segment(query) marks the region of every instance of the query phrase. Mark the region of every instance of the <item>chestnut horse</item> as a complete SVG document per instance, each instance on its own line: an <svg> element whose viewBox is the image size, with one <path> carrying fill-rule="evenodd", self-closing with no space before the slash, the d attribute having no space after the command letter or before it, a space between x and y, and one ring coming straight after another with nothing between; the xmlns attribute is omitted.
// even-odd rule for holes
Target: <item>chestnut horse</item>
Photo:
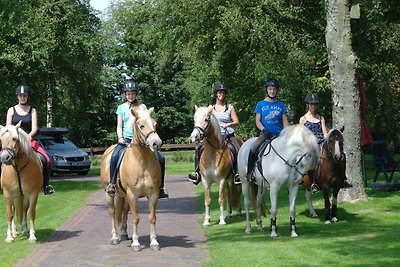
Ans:
<svg viewBox="0 0 400 267"><path fill-rule="evenodd" d="M345 154L343 151L343 144L344 140L342 132L343 132L344 128L340 129L331 129L328 133L322 146L322 151L320 160L317 168L314 172L310 172L310 176L314 175L316 182L323 192L325 211L325 224L329 224L332 222L337 222L337 198L339 191L343 186L345 178L346 158ZM305 181L306 190L305 194L311 217L317 217L317 214L312 204L310 188L310 182ZM332 189L332 207L330 201L330 192Z"/></svg>
<svg viewBox="0 0 400 267"><path fill-rule="evenodd" d="M116 185L116 203L114 203L114 198L105 193L108 206L108 210L111 220L111 244L117 244L122 240L127 239L127 228L128 206L132 214L133 230L131 247L136 251L141 250L138 233L139 215L137 208L137 202L139 198L147 197L149 204L150 236L150 247L154 250L159 250L159 245L156 234L156 209L158 201L161 182L161 167L155 149L161 148L162 142L156 131L156 122L150 117L155 108L145 109L138 107L132 107L131 111L135 120L133 123L133 137L132 141L127 148L119 169L119 173ZM111 155L115 145L113 145L104 152L101 162L101 174L100 172L101 184L105 190L110 180L110 172L109 168Z"/></svg>
<svg viewBox="0 0 400 267"><path fill-rule="evenodd" d="M292 125L283 129L277 138L272 139L261 156L260 162L262 169L257 168L253 169L258 187L257 202L257 216L256 220L259 232L263 230L261 218L261 210L264 198L265 188L270 188L271 214L271 237L277 237L276 217L277 213L277 200L278 192L283 185L287 184L289 195L289 212L291 236L296 238L295 211L295 203L299 185L302 180L305 173L316 168L320 156L320 152L316 137L309 129L302 125ZM247 161L249 152L257 137L253 137L245 142L240 148L238 158L238 169L242 184L242 189L244 197L244 203L246 211L246 219L245 232L250 234L251 230L249 212L250 203L249 191L251 183L246 179L247 169Z"/></svg>
<svg viewBox="0 0 400 267"><path fill-rule="evenodd" d="M241 185L235 185L233 181L232 163L230 151L228 145L221 132L219 123L216 117L212 112L212 106L204 107L199 107L195 106L194 124L194 128L191 134L191 138L192 142L203 142L204 146L203 152L200 158L199 168L202 179L202 184L204 189L205 203L205 218L202 226L210 226L210 206L211 200L210 193L212 184L216 182L219 192L219 200L218 198L220 212L219 221L219 225L225 225L224 206L225 195L227 198L227 216L231 216L232 210L232 206L236 206L239 215L241 212L240 200L241 190Z"/></svg>
<svg viewBox="0 0 400 267"><path fill-rule="evenodd" d="M42 166L39 158L35 152L31 147L28 136L20 127L20 122L15 126L11 125L3 126L0 125L0 138L2 149L1 159L2 163L1 182L7 215L8 224L6 242L9 243L13 242L17 235L17 231L14 217L16 213L18 218L18 222L22 227L23 235L29 236L29 242L34 243L37 241L35 234L34 224L36 216L36 208L39 192L41 191L43 184ZM28 214L29 213L30 226L29 231L27 226Z"/></svg>

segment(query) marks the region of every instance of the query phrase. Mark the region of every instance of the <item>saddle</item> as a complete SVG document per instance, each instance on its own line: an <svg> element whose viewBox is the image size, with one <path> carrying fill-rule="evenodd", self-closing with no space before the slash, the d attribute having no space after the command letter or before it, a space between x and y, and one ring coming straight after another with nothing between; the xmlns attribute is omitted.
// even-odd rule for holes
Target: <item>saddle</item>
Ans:
<svg viewBox="0 0 400 267"><path fill-rule="evenodd" d="M118 175L119 177L119 169L122 162L122 160L126 151L127 147L127 146L123 147L122 147L119 152L118 155L118 159L115 171Z"/></svg>

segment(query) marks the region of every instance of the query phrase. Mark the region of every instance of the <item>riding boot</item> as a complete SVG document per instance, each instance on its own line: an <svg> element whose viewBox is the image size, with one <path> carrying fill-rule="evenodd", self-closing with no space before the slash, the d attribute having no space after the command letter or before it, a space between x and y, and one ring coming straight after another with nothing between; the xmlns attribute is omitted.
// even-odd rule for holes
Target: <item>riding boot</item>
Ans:
<svg viewBox="0 0 400 267"><path fill-rule="evenodd" d="M43 191L45 195L49 195L54 193L54 189L50 184L49 186L50 174L50 170L47 166L43 168L43 174L44 180L43 187Z"/></svg>
<svg viewBox="0 0 400 267"><path fill-rule="evenodd" d="M309 177L310 175L312 179L312 183L310 187L310 190L312 194L318 193L320 190L320 189L317 183L316 184L315 173L314 171L310 171L309 173Z"/></svg>
<svg viewBox="0 0 400 267"><path fill-rule="evenodd" d="M161 184L159 196L160 200L162 198L169 198L169 196L164 186L165 172L165 157L159 152L157 152L161 168L161 175L162 173L161 180Z"/></svg>
<svg viewBox="0 0 400 267"><path fill-rule="evenodd" d="M111 197L114 197L116 193L116 188L115 188L117 172L116 170L118 162L119 152L121 149L122 147L119 143L115 148L111 156L110 165L110 182L107 187L106 189L106 193Z"/></svg>
<svg viewBox="0 0 400 267"><path fill-rule="evenodd" d="M247 173L246 177L249 182L255 182L255 178L253 174L253 171L255 163L256 157L256 153L251 150L250 150L248 158L248 164Z"/></svg>
<svg viewBox="0 0 400 267"><path fill-rule="evenodd" d="M201 179L201 176L199 170L199 165L200 157L204 147L201 145L197 147L195 151L195 157L194 161L195 165L195 172L192 172L194 173L188 175L188 180L192 182L192 183L196 185L200 183Z"/></svg>

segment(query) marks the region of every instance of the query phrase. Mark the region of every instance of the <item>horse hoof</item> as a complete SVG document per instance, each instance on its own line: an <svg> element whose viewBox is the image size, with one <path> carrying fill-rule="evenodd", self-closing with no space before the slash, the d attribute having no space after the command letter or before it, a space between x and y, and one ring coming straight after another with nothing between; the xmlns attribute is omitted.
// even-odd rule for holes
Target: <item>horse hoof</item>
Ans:
<svg viewBox="0 0 400 267"><path fill-rule="evenodd" d="M278 237L278 234L275 232L271 232L270 236L274 238Z"/></svg>
<svg viewBox="0 0 400 267"><path fill-rule="evenodd" d="M221 226L225 226L226 224L226 222L224 221L220 221L219 224Z"/></svg>
<svg viewBox="0 0 400 267"><path fill-rule="evenodd" d="M337 223L338 221L339 220L335 217L333 217L332 220L333 223Z"/></svg>
<svg viewBox="0 0 400 267"><path fill-rule="evenodd" d="M30 238L28 239L30 244L35 244L37 241L37 239L35 238Z"/></svg>
<svg viewBox="0 0 400 267"><path fill-rule="evenodd" d="M151 245L150 248L154 251L159 251L160 250L160 246L158 245Z"/></svg>
<svg viewBox="0 0 400 267"><path fill-rule="evenodd" d="M318 218L318 215L316 214L310 214L310 217L313 218Z"/></svg>
<svg viewBox="0 0 400 267"><path fill-rule="evenodd" d="M326 224L331 224L331 221L330 220L326 220L325 223Z"/></svg>
<svg viewBox="0 0 400 267"><path fill-rule="evenodd" d="M123 241L129 240L128 234L124 234L120 236L120 240Z"/></svg>
<svg viewBox="0 0 400 267"><path fill-rule="evenodd" d="M298 234L296 232L292 232L291 235L291 237L298 237Z"/></svg>
<svg viewBox="0 0 400 267"><path fill-rule="evenodd" d="M138 246L132 246L132 250L135 252L140 252L142 249L140 245Z"/></svg>
<svg viewBox="0 0 400 267"><path fill-rule="evenodd" d="M251 230L250 229L246 229L245 232L247 234L251 234Z"/></svg>
<svg viewBox="0 0 400 267"><path fill-rule="evenodd" d="M10 244L11 243L15 242L14 241L14 239L12 238L8 238L4 240L6 241L5 242Z"/></svg>
<svg viewBox="0 0 400 267"><path fill-rule="evenodd" d="M209 227L211 224L208 222L204 222L203 225L203 227Z"/></svg>
<svg viewBox="0 0 400 267"><path fill-rule="evenodd" d="M118 245L120 242L120 240L116 239L112 239L111 241L111 245Z"/></svg>

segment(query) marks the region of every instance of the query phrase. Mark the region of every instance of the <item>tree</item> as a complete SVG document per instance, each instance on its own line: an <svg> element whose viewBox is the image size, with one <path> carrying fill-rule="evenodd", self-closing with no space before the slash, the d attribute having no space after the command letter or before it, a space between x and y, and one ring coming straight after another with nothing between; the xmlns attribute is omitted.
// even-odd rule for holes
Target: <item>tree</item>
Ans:
<svg viewBox="0 0 400 267"><path fill-rule="evenodd" d="M326 41L329 60L329 66L332 89L333 107L333 120L335 128L345 127L345 139L347 158L347 168L346 173L348 177L353 183L353 189L345 191L342 195L346 200L356 200L366 198L363 183L361 171L361 151L360 147L361 127L359 106L360 102L355 73L355 65L356 57L352 49L350 18L350 5L348 0L326 0L327 8Z"/></svg>

